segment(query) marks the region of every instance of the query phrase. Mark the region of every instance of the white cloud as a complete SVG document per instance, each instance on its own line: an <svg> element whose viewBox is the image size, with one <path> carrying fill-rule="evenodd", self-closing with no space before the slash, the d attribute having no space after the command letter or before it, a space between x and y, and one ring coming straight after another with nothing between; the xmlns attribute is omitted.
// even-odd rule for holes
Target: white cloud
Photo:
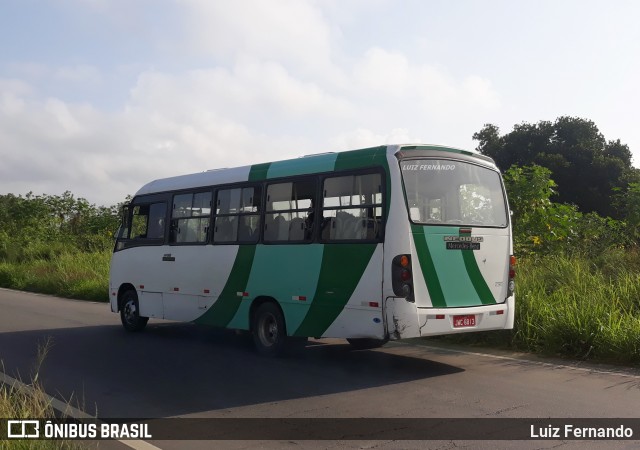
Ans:
<svg viewBox="0 0 640 450"><path fill-rule="evenodd" d="M3 88L4 94L15 99L22 107L9 110L0 108L0 159L4 162L0 166L0 175L3 191L17 193L35 192L56 194L69 190L81 196L92 196L94 200L109 203L117 201L109 187L98 188L98 183L110 180L109 173L115 166L110 160L113 148L117 148L117 139L111 138L113 119L87 105L68 103L56 98L38 99L30 95L32 89L19 86L9 93Z"/></svg>
<svg viewBox="0 0 640 450"><path fill-rule="evenodd" d="M23 81L14 79L4 79L0 78L0 113L4 116L10 117L21 114L25 107L25 102L24 97L31 95L33 91L32 87L27 83Z"/></svg>
<svg viewBox="0 0 640 450"><path fill-rule="evenodd" d="M419 105L426 110L438 109L439 114L450 114L470 107L489 110L500 107L499 96L492 86L490 81L477 75L469 75L460 82L447 73L446 69L433 64L412 61L405 55L399 52L392 52L375 47L368 50L361 59L355 62L353 72L353 80L354 88L359 90L364 98L373 95L388 97L384 100L395 102L400 101L412 109Z"/></svg>
<svg viewBox="0 0 640 450"><path fill-rule="evenodd" d="M402 54L373 49L353 65L345 88L308 80L289 71L287 65L247 57L239 58L232 66L188 71L177 74L149 71L141 73L124 107L116 112L100 111L88 104L74 103L58 98L38 98L33 87L23 82L4 80L0 105L0 152L3 158L3 190L10 192L34 192L60 193L67 189L98 203L115 203L151 179L221 167L226 167L287 158L326 150L341 150L389 143L418 142L425 136L429 142L438 141L447 133L459 133L458 125L450 121L451 115L471 106L480 108L495 107L497 97L487 80L472 76L458 83L436 68L413 64Z"/></svg>
<svg viewBox="0 0 640 450"><path fill-rule="evenodd" d="M44 111L51 119L51 137L56 137L63 138L72 137L81 133L83 128L78 121L75 114L71 111L67 104L58 99L52 98L46 101L43 106Z"/></svg>
<svg viewBox="0 0 640 450"><path fill-rule="evenodd" d="M259 55L263 60L282 61L305 70L312 69L327 64L331 53L331 31L320 10L311 2L296 0L275 0L271 1L253 0L185 0L181 2L188 8L189 28L193 46L201 51L219 58L227 58L232 61L240 54Z"/></svg>
<svg viewBox="0 0 640 450"><path fill-rule="evenodd" d="M190 116L195 111L217 111L235 117L249 118L262 115L303 115L310 114L319 115L344 116L352 114L352 108L347 100L335 96L323 90L318 84L294 78L281 64L244 59L230 69L222 68L189 71L181 74L174 75L158 72L145 72L140 75L137 84L132 90L132 101L136 104L153 106L161 111L179 111Z"/></svg>
<svg viewBox="0 0 640 450"><path fill-rule="evenodd" d="M490 80L474 75L466 77L462 85L462 93L469 103L474 104L489 109L495 109L501 106L501 102L500 97L494 89Z"/></svg>
<svg viewBox="0 0 640 450"><path fill-rule="evenodd" d="M391 52L378 48L372 48L367 51L362 59L356 63L353 73L354 84L367 91L371 90L375 92L393 95L405 95L411 89L410 80L412 72L416 70L411 68L408 60L403 54L395 52Z"/></svg>
<svg viewBox="0 0 640 450"><path fill-rule="evenodd" d="M141 75L124 110L110 113L97 110L88 105L68 102L58 98L36 98L30 86L23 82L0 80L2 91L0 106L0 176L3 192L25 193L29 191L62 194L66 189L100 204L112 204L133 193L143 184L153 179L225 166L234 166L298 156L303 153L317 151L317 143L294 135L265 134L250 126L242 108L234 107L222 93L229 87L245 88L249 99L254 98L255 117L273 112L291 116L301 112L286 102L287 97L300 98L307 105L304 109L314 117L334 107L317 87L293 83L292 91L288 91L284 82L281 90L265 91L265 84L240 83L242 79L219 70L189 72L178 76L149 72ZM275 79L284 75L276 69ZM280 96L285 102L277 101Z"/></svg>
<svg viewBox="0 0 640 450"><path fill-rule="evenodd" d="M0 187L3 192L25 193L30 190L55 194L69 190L94 202L111 205L152 179L214 168L256 163L324 151L342 150L390 143L421 142L468 146L471 134L483 125L482 113L500 108L500 97L487 78L472 74L454 77L442 66L413 58L409 53L372 46L361 54L349 55L340 47L341 31L324 16L320 3L297 0L262 1L258 0L226 1L183 0L179 3L187 10L190 41L205 62L197 68L143 70L137 63L113 67L113 71L140 72L124 103L109 111L56 94L40 92L47 83L82 84L86 90L102 89L114 77L90 64L48 66L37 62L6 65L19 79L0 79ZM113 8L98 0L92 4L96 8ZM339 14L340 9L335 2L331 14Z"/></svg>

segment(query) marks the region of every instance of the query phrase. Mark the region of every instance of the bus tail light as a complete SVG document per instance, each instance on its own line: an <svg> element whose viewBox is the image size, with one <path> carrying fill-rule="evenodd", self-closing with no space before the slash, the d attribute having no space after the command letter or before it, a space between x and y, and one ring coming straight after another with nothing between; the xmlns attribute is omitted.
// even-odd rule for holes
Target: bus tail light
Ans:
<svg viewBox="0 0 640 450"><path fill-rule="evenodd" d="M509 272L508 287L508 291L507 296L509 297L513 295L515 290L515 280L516 273L515 269L516 263L516 257L512 255L511 254L509 261Z"/></svg>
<svg viewBox="0 0 640 450"><path fill-rule="evenodd" d="M392 285L395 296L403 297L409 301L414 302L413 291L413 279L412 274L411 259L410 255L397 255L392 262Z"/></svg>

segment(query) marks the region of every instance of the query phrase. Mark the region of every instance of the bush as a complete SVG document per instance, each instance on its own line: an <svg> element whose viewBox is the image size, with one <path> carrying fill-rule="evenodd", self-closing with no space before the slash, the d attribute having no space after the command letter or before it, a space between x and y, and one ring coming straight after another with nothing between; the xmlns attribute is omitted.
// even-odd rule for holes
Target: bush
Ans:
<svg viewBox="0 0 640 450"><path fill-rule="evenodd" d="M601 217L594 213L583 214L573 205L555 203L550 200L555 193L556 183L550 178L551 174L549 169L536 165L523 167L513 166L505 173L504 179L513 214L513 227L515 252L519 255L564 254L579 254L597 256L606 249L628 247L635 243L625 222Z"/></svg>

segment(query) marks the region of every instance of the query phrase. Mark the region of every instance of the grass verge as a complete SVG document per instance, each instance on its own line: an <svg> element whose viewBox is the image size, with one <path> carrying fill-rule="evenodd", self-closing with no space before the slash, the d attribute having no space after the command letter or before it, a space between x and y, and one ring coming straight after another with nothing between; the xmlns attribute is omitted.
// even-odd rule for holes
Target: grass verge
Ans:
<svg viewBox="0 0 640 450"><path fill-rule="evenodd" d="M89 253L77 252L64 252L53 256L47 259L36 259L19 262L0 262L0 287L36 292L70 298L83 299L95 301L108 301L108 278L110 251Z"/></svg>
<svg viewBox="0 0 640 450"><path fill-rule="evenodd" d="M15 419L49 419L55 417L55 410L51 405L49 399L38 380L39 370L50 347L50 341L39 347L35 374L28 391L18 386L0 385L0 417ZM0 440L0 449L5 450L78 450L86 448L79 443L70 441L58 440L15 439L13 440Z"/></svg>
<svg viewBox="0 0 640 450"><path fill-rule="evenodd" d="M577 359L586 359L640 366L640 255L622 251L611 250L593 259L582 256L570 256L557 255L519 260L516 281L516 312L514 329L510 331L489 332L452 336L445 338L456 342L506 347L518 350Z"/></svg>
<svg viewBox="0 0 640 450"><path fill-rule="evenodd" d="M617 259L617 264L612 264L613 258L609 255L599 261L578 257L551 256L537 261L526 261L526 265L519 272L516 323L512 343L517 347L530 351L555 354L584 359L590 358L607 361L640 364L640 276L632 264L624 264L623 258Z"/></svg>

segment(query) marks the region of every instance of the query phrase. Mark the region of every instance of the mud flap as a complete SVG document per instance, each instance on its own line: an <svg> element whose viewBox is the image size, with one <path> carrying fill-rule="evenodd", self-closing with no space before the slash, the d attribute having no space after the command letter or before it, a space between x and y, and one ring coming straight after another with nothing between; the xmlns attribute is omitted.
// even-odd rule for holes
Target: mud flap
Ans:
<svg viewBox="0 0 640 450"><path fill-rule="evenodd" d="M392 297L388 297L385 302L384 306L385 322L386 331L389 339L393 340L416 337L420 337L417 309L415 303L409 302L404 298Z"/></svg>

